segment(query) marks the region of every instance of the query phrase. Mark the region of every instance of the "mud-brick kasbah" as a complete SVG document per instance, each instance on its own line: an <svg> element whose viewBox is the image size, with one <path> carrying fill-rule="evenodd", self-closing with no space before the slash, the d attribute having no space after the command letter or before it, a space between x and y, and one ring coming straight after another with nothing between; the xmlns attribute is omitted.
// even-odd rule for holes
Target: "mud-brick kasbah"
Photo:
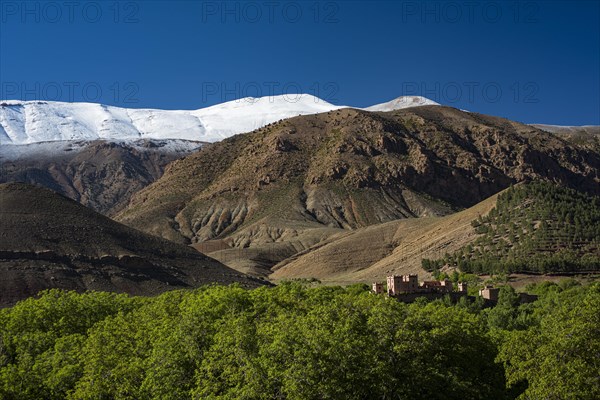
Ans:
<svg viewBox="0 0 600 400"><path fill-rule="evenodd" d="M459 282L455 288L452 282L448 279L442 280L435 280L419 282L417 274L412 275L393 275L387 277L387 295L402 301L412 301L419 297L440 298L446 295L450 295L452 299L457 300L458 298L467 296L467 284L463 282ZM479 296L488 302L497 302L498 300L500 289L488 285L479 290ZM376 282L372 284L372 291L377 294L385 294L384 284L380 282ZM535 296L522 293L519 295L521 302L529 302L535 299Z"/></svg>

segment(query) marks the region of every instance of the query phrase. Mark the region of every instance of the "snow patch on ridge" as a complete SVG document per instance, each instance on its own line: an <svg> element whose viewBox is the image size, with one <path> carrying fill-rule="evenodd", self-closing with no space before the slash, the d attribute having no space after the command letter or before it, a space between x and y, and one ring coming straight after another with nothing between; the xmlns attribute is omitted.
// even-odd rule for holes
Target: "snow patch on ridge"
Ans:
<svg viewBox="0 0 600 400"><path fill-rule="evenodd" d="M51 141L34 143L17 145L13 144L3 144L0 148L0 161L5 162L28 158L42 159L47 156L72 156L87 148L92 142L83 140L68 140L64 141ZM177 139L167 139L163 140L153 139L139 139L137 140L115 141L116 140L107 141L101 140L93 142L106 142L115 143L127 148L134 149L141 152L151 149L160 153L175 154L180 154L184 155L192 152L202 147L202 142Z"/></svg>
<svg viewBox="0 0 600 400"><path fill-rule="evenodd" d="M369 111L378 111L382 112L388 111L392 111L400 109L419 106L434 105L439 105L439 103L435 102L424 97L418 96L402 96L388 102L377 104L363 109Z"/></svg>

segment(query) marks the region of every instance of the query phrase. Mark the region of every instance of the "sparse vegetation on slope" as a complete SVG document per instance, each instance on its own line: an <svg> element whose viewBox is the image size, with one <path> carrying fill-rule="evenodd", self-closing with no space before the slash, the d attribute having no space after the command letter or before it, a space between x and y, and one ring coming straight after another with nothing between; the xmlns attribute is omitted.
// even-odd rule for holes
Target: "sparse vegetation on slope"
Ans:
<svg viewBox="0 0 600 400"><path fill-rule="evenodd" d="M463 271L480 273L499 272L525 272L534 273L600 271L600 198L545 182L534 182L515 186L500 195L495 208L486 216L481 216L472 223L478 235L475 240L458 251L438 260L423 260L423 267L431 271L445 264L456 265Z"/></svg>

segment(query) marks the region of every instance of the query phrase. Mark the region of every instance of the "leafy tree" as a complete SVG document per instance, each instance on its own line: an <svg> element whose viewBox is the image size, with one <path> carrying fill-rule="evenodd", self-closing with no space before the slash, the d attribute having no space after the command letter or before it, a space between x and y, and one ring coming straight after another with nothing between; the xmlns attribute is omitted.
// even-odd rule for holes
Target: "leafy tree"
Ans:
<svg viewBox="0 0 600 400"><path fill-rule="evenodd" d="M594 284L584 295L563 296L559 304L542 317L540 324L524 331L515 331L508 334L506 341L502 344L499 359L505 366L509 385L516 385L525 381L528 386L521 398L526 399L600 399L600 385L598 371L600 371L600 301L600 284Z"/></svg>
<svg viewBox="0 0 600 400"><path fill-rule="evenodd" d="M119 312L133 309L145 300L138 298L131 298L125 295L91 292L82 295L53 289L41 293L38 299L30 298L19 303L11 309L2 310L0 314L0 355L0 397L8 399L29 399L50 398L63 399L81 374L81 364L76 357L83 342L83 336L95 323Z"/></svg>
<svg viewBox="0 0 600 400"><path fill-rule="evenodd" d="M211 286L191 291L172 291L153 298L132 298L122 295L49 291L0 312L0 399L197 399L201 398L278 399L362 399L366 398L455 399L561 398L595 398L598 366L598 314L600 285L585 287L567 282L535 286L540 299L533 304L519 305L517 294L509 288L502 289L497 308L483 310L483 303L428 301L423 297L409 306L387 296L375 295L364 284L347 287L311 287L301 282L286 282L277 287L245 290L237 286Z"/></svg>

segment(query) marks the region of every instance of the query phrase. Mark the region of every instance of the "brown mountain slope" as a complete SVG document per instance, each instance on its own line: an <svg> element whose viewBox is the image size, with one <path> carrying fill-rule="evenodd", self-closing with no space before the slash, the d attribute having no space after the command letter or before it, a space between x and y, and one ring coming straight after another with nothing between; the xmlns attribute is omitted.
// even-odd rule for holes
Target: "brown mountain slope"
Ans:
<svg viewBox="0 0 600 400"><path fill-rule="evenodd" d="M326 283L347 283L380 281L390 274L418 274L422 276L429 274L421 268L421 259L426 258L439 258L447 252L452 253L472 241L476 236L475 230L470 223L479 216L487 214L496 204L497 194L472 207L457 213L442 217L429 217L400 220L351 231L342 236L333 237L306 251L273 267L274 273L269 277L274 281L285 279L308 278L316 278Z"/></svg>
<svg viewBox="0 0 600 400"><path fill-rule="evenodd" d="M532 124L530 125L545 131L566 136L570 134L573 135L581 134L594 135L600 135L600 126L596 125L570 126L564 126L541 124Z"/></svg>
<svg viewBox="0 0 600 400"><path fill-rule="evenodd" d="M373 113L350 109L293 118L207 146L198 152L169 165L163 177L133 197L128 207L115 217L123 223L182 243L195 243L222 239L227 246L251 248L290 241L301 236L305 238L317 229L354 229L405 218L442 215L457 209L471 206L516 182L531 179L550 179L588 192L600 193L600 155L590 150L573 147L555 135L505 119L464 112L449 107L426 106L385 113ZM289 248L285 254L273 254L261 267L272 265L294 254ZM303 239L302 251L323 239L322 234L310 240Z"/></svg>
<svg viewBox="0 0 600 400"><path fill-rule="evenodd" d="M239 282L246 286L255 287L259 283L186 246L178 245L124 226L50 190L23 184L0 184L0 275L0 305L10 304L48 288L61 288L79 290L105 290L144 295L154 294L174 288L194 287L212 282L227 283Z"/></svg>
<svg viewBox="0 0 600 400"><path fill-rule="evenodd" d="M16 146L6 145L0 149L0 160L2 164L0 171L0 183L9 182L20 182L44 186L60 193L106 215L111 215L122 209L129 201L131 196L160 177L168 163L186 155L200 146L201 142L177 141L140 140L135 142L121 143L101 141L85 142L50 142Z"/></svg>
<svg viewBox="0 0 600 400"><path fill-rule="evenodd" d="M600 152L600 126L589 125L585 126L558 126L538 124L534 124L535 127L554 134L564 139L577 146L584 148L591 149L597 152Z"/></svg>
<svg viewBox="0 0 600 400"><path fill-rule="evenodd" d="M252 225L229 238L212 240L191 245L200 251L241 272L256 276L265 277L272 273L271 266L296 254L307 250L331 236L349 231L343 229L319 226L313 223L305 223L293 221L275 221L270 224L268 219ZM251 242L246 246L246 242L235 242L241 240Z"/></svg>

